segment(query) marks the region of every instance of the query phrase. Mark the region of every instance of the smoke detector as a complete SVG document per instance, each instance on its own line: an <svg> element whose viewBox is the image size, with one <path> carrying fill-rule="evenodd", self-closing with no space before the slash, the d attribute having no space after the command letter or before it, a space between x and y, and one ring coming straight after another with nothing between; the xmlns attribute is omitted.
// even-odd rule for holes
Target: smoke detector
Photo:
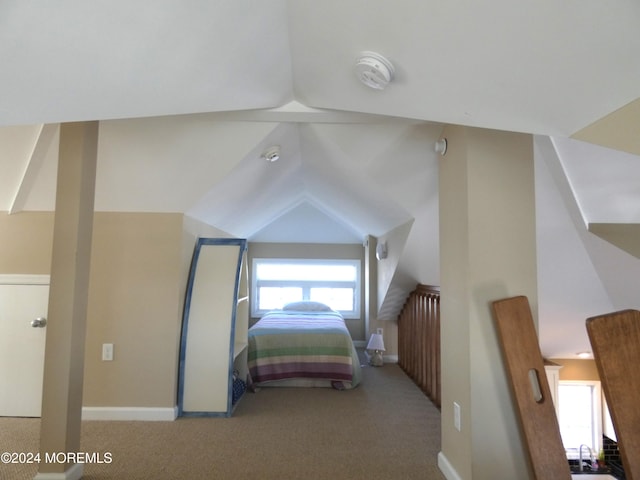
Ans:
<svg viewBox="0 0 640 480"><path fill-rule="evenodd" d="M394 68L390 61L378 53L368 51L360 52L360 56L357 58L355 68L357 77L362 83L371 88L378 90L382 90L394 79Z"/></svg>
<svg viewBox="0 0 640 480"><path fill-rule="evenodd" d="M272 146L267 149L261 154L261 158L269 162L274 162L280 159L280 146L275 145L277 146Z"/></svg>

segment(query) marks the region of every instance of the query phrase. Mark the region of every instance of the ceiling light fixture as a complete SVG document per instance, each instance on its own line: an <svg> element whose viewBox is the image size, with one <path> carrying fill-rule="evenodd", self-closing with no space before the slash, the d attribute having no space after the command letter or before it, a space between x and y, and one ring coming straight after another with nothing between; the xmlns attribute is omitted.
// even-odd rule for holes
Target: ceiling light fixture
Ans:
<svg viewBox="0 0 640 480"><path fill-rule="evenodd" d="M269 162L274 162L280 159L280 146L276 145L277 146L272 146L267 149L261 154L261 158Z"/></svg>
<svg viewBox="0 0 640 480"><path fill-rule="evenodd" d="M355 68L358 79L367 86L373 89L382 90L393 80L395 71L391 62L381 55L377 53L368 51L363 51L357 59Z"/></svg>
<svg viewBox="0 0 640 480"><path fill-rule="evenodd" d="M591 352L583 351L584 352L579 352L576 354L579 358L584 359L592 358L591 357Z"/></svg>

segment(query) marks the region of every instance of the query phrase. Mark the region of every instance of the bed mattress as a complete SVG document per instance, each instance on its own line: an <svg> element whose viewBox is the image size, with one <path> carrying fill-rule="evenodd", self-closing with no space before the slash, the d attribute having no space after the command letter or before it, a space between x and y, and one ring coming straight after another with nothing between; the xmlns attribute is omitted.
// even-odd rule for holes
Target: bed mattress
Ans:
<svg viewBox="0 0 640 480"><path fill-rule="evenodd" d="M278 310L266 313L249 331L248 363L250 380L254 385L273 386L332 386L336 388L354 388L360 381L360 363L350 335L343 318L338 312L303 312Z"/></svg>

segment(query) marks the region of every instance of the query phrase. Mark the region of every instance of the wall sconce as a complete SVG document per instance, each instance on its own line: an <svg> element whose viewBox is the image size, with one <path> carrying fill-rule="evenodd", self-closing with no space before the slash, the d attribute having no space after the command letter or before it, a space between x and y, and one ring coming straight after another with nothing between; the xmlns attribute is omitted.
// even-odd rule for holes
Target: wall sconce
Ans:
<svg viewBox="0 0 640 480"><path fill-rule="evenodd" d="M386 242L379 242L376 247L376 257L379 261L380 260L387 258L388 254L387 250L387 246Z"/></svg>
<svg viewBox="0 0 640 480"><path fill-rule="evenodd" d="M443 156L446 154L448 144L446 138L440 138L442 139L437 140L434 146L434 148L435 152Z"/></svg>

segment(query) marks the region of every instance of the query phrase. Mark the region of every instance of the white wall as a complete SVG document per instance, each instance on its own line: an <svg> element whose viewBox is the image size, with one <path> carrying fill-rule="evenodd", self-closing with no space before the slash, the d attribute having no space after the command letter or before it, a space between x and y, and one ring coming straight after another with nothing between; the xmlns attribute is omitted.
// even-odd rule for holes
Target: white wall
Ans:
<svg viewBox="0 0 640 480"><path fill-rule="evenodd" d="M578 352L588 350L589 343L584 322L590 316L613 311L614 307L593 262L587 236L593 236L587 232L572 194L562 175L555 151L548 138L536 137L535 142L536 203L539 316L539 337L543 355L548 358L575 358ZM556 177L552 176L555 168Z"/></svg>
<svg viewBox="0 0 640 480"><path fill-rule="evenodd" d="M591 316L629 308L640 309L640 291L637 280L640 276L640 260L588 231L579 207L553 143L548 137L537 136L535 140L536 190L538 260L539 318L539 334L541 347L544 355L551 358L575 358L577 352L591 350L586 333L585 320Z"/></svg>

